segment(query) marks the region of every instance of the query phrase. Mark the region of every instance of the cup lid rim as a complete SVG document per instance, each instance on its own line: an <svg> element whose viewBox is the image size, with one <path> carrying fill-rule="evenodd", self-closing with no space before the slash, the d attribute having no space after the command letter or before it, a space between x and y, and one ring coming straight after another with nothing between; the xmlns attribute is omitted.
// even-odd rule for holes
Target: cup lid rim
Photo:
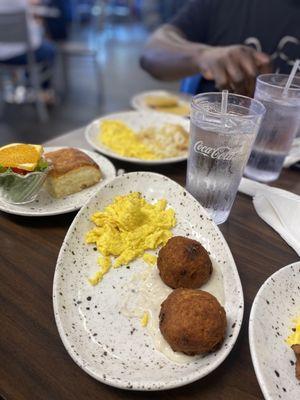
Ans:
<svg viewBox="0 0 300 400"><path fill-rule="evenodd" d="M227 98L233 97L237 97L237 98L250 100L250 102L255 104L260 108L259 112L251 113L253 114L243 115L238 115L230 114L234 117L236 117L246 119L251 119L255 116L262 116L265 114L266 110L265 106L262 103L262 102L256 99L241 95L233 93L229 93ZM195 95L192 99L191 106L197 110L201 112L203 108L197 104L196 105L196 100L199 98L209 95L216 95L220 97L221 100L222 96L222 92L206 92ZM206 111L207 114L212 115L223 115L219 112ZM247 107L240 105L236 104L232 104L238 107L240 107L247 108ZM248 109L250 110L250 106Z"/></svg>
<svg viewBox="0 0 300 400"><path fill-rule="evenodd" d="M275 74L269 73L271 74L264 74L258 75L257 80L258 81L267 86L272 87L278 89L284 89L284 86L279 86L279 84L266 82L267 81L262 80L263 77L272 77L270 76L284 77L288 78L290 76L287 74ZM287 90L292 92L294 91L296 92L300 91L300 86L296 88L295 87L291 87ZM294 79L299 79L299 84L300 82L300 76L295 76Z"/></svg>

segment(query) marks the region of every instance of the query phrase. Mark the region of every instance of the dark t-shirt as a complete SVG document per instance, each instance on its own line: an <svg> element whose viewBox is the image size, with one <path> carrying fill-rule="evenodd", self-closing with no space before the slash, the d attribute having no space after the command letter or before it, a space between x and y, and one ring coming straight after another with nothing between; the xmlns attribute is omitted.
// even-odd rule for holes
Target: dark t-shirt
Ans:
<svg viewBox="0 0 300 400"><path fill-rule="evenodd" d="M271 56L275 72L289 73L295 59L300 58L300 0L190 0L169 23L180 29L190 41L203 43L214 46L225 46L235 44L246 44ZM214 90L214 83L202 79L199 91L204 92Z"/></svg>

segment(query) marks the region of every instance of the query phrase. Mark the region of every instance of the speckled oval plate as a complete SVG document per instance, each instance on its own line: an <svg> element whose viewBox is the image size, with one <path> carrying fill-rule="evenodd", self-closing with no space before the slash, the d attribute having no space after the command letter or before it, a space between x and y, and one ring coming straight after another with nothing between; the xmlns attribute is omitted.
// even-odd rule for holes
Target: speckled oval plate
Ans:
<svg viewBox="0 0 300 400"><path fill-rule="evenodd" d="M264 396L268 400L294 400L300 398L300 383L295 376L295 357L291 348L285 343L285 339L291 334L293 325L293 319L300 315L300 262L296 262L281 269L268 278L262 286L256 296L251 311L249 325L249 336L251 355L257 378Z"/></svg>
<svg viewBox="0 0 300 400"><path fill-rule="evenodd" d="M174 124L181 125L188 133L190 121L180 116L165 113L150 111L129 111L127 112L121 112L107 115L92 122L85 130L85 137L88 143L96 150L103 154L118 160L145 165L155 165L168 164L183 161L187 159L187 154L180 156L154 160L147 160L130 157L125 157L114 152L101 143L98 137L100 132L100 125L101 121L108 119L118 120L123 122L126 124L137 133L141 130L153 126L157 126L159 127L166 124Z"/></svg>
<svg viewBox="0 0 300 400"><path fill-rule="evenodd" d="M0 199L0 210L11 214L36 217L56 215L72 212L80 209L87 200L94 195L105 182L116 176L116 171L111 161L95 152L79 149L85 153L97 163L101 169L103 178L100 182L93 186L71 195L64 198L57 199L52 197L44 186L40 191L36 200L30 203L18 205L8 203ZM63 148L64 147L44 147L45 153Z"/></svg>
<svg viewBox="0 0 300 400"><path fill-rule="evenodd" d="M159 390L168 389L184 385L204 377L221 364L233 347L239 333L243 315L243 293L238 273L232 256L227 244L220 231L197 201L178 184L162 175L146 172L135 172L120 176L109 182L83 207L74 220L66 236L59 254L54 278L53 295L54 312L58 329L64 345L75 362L91 376L104 383L124 389L143 390ZM177 221L173 234L188 236L200 241L209 252L213 263L219 267L223 276L225 305L228 321L228 329L224 343L218 351L197 359L192 357L183 365L171 361L154 348L154 344L146 328L142 328L139 319L130 319L121 313L122 302L128 293L133 274L148 268L141 259L131 263L129 269L124 267L111 270L99 285L92 287L87 280L97 269L97 250L84 242L86 232L93 227L89 217L97 210L102 210L114 200L115 196L128 194L132 191L140 191L147 201L153 202L162 198L166 199L170 207L175 209Z"/></svg>

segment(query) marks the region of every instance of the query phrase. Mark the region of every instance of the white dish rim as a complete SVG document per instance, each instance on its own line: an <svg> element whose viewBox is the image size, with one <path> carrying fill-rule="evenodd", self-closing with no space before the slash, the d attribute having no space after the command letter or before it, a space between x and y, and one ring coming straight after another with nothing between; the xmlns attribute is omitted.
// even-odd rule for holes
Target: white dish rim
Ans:
<svg viewBox="0 0 300 400"><path fill-rule="evenodd" d="M281 268L267 278L265 282L261 286L258 291L252 304L249 319L248 333L250 352L253 365L258 382L262 392L266 400L273 400L273 399L268 390L263 377L263 371L261 367L255 349L254 351L255 346L254 333L254 320L257 308L259 305L260 298L265 288L270 281L275 278L279 276L285 271L295 266L300 265L300 260L295 262L287 265Z"/></svg>

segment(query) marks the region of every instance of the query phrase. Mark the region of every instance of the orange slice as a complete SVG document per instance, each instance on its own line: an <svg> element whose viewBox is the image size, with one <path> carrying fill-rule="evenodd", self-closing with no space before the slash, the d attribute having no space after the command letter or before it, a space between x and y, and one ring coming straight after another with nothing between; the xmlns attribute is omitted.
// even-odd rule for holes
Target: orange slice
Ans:
<svg viewBox="0 0 300 400"><path fill-rule="evenodd" d="M13 143L0 148L0 165L3 167L19 168L28 171L33 171L36 167L40 159L43 152L43 147L39 145L26 144L18 143Z"/></svg>

